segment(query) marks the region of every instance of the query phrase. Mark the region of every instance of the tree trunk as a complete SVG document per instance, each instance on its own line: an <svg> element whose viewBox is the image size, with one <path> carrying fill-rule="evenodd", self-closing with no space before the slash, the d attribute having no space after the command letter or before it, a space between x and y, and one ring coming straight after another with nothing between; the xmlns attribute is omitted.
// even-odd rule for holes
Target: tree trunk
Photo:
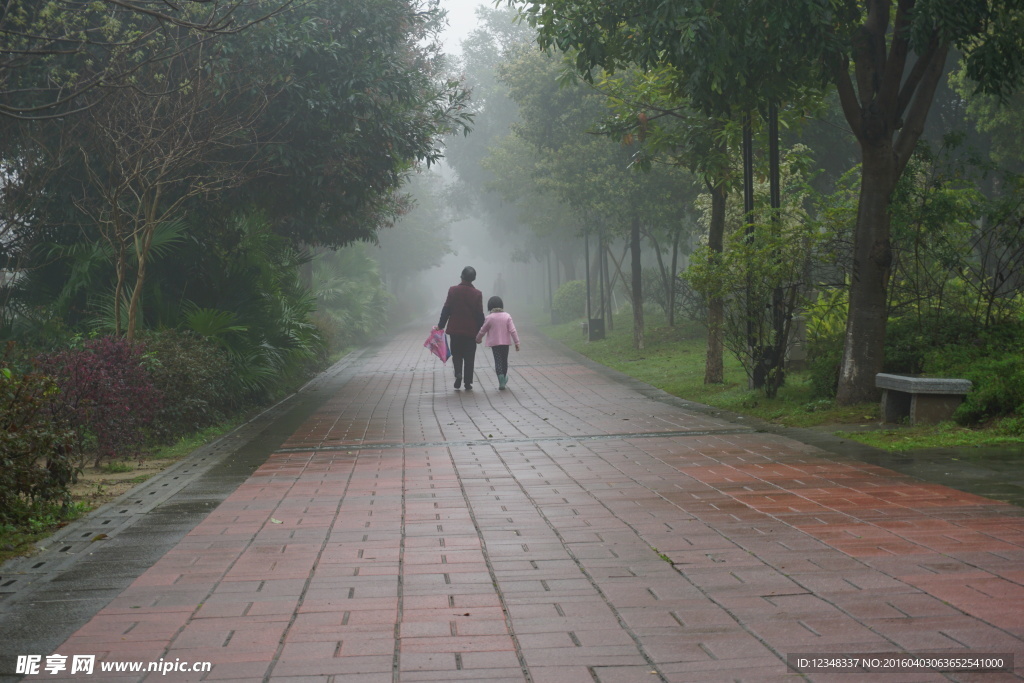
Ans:
<svg viewBox="0 0 1024 683"><path fill-rule="evenodd" d="M631 256L632 296L633 318L634 323L633 327L634 347L638 350L644 349L644 329L641 259L640 222L639 216L633 215L630 238Z"/></svg>
<svg viewBox="0 0 1024 683"><path fill-rule="evenodd" d="M120 337L121 333L121 307L126 271L126 251L122 242L118 250L116 261L116 282L114 292L114 320L115 336Z"/></svg>
<svg viewBox="0 0 1024 683"><path fill-rule="evenodd" d="M140 255L140 258L136 274L136 280L134 289L129 303L127 328L125 337L129 341L133 341L135 334L143 284L145 278L146 264L144 255Z"/></svg>
<svg viewBox="0 0 1024 683"><path fill-rule="evenodd" d="M154 227L147 226L145 233L142 237L142 244L137 244L136 250L138 263L134 288L129 304L126 337L127 341L133 341L136 333L138 316L146 274L147 258L153 237Z"/></svg>
<svg viewBox="0 0 1024 683"><path fill-rule="evenodd" d="M724 382L724 345L723 341L724 303L720 296L712 296L708 303L708 326L705 384L719 384ZM712 202L712 207L708 238L710 257L714 263L718 261L723 251L726 201L727 195L723 185L709 186Z"/></svg>
<svg viewBox="0 0 1024 683"><path fill-rule="evenodd" d="M579 256L578 245L574 248L566 249L560 248L556 250L556 257L557 261L562 267L562 271L564 279L556 284L562 284L566 282L577 280L576 269L576 260ZM556 267L556 275L557 273L557 265Z"/></svg>
<svg viewBox="0 0 1024 683"><path fill-rule="evenodd" d="M607 241L605 241L600 260L604 281L606 283L607 305L607 332L614 331L613 300L613 287L614 281L610 276L608 265L608 257L610 250Z"/></svg>
<svg viewBox="0 0 1024 683"><path fill-rule="evenodd" d="M837 399L841 405L878 400L875 378L884 361L884 340L887 321L886 292L892 259L889 198L921 135L943 71L949 47L946 36L935 29L927 43L913 50L910 44L913 2L897 2L895 14L891 0L867 3L867 16L853 44L854 75L845 61L836 61L833 74L843 112L860 146L862 157L862 181L855 232L849 307Z"/></svg>
<svg viewBox="0 0 1024 683"><path fill-rule="evenodd" d="M682 231L682 226L678 225L674 235L672 243L672 250L669 271L669 281L667 293L668 305L668 323L669 327L673 327L675 323L675 316L676 274L678 266L678 250L680 238Z"/></svg>
<svg viewBox="0 0 1024 683"><path fill-rule="evenodd" d="M852 278L843 357L836 402L843 405L879 400L879 391L875 386L875 375L882 370L887 315L886 304L887 287L892 257L889 202L896 180L896 164L890 144L883 143L869 149L863 146L863 171L854 241Z"/></svg>
<svg viewBox="0 0 1024 683"><path fill-rule="evenodd" d="M120 337L122 332L122 322L121 317L122 301L127 271L127 248L124 236L124 228L123 217L119 211L115 210L112 217L113 225L109 228L113 233L106 238L115 253L115 263L116 279L113 304L115 336Z"/></svg>

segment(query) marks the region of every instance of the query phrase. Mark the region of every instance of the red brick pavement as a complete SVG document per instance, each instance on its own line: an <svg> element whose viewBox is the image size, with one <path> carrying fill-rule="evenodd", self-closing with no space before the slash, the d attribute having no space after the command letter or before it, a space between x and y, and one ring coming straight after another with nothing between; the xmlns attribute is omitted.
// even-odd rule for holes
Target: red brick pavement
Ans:
<svg viewBox="0 0 1024 683"><path fill-rule="evenodd" d="M366 357L337 393L207 519L57 650L61 655L96 654L103 661L212 662L210 673L93 674L90 680L401 681L522 681L564 683L802 679L785 665L787 653L1012 653L1024 663L1024 527L1020 509L825 453L811 446L657 402L545 343L527 336L522 354L513 354L509 390L499 393L492 371L483 366L473 392L452 390L450 373L421 347L415 334L402 336ZM1016 674L891 673L887 674L812 674L809 680L1018 680Z"/></svg>

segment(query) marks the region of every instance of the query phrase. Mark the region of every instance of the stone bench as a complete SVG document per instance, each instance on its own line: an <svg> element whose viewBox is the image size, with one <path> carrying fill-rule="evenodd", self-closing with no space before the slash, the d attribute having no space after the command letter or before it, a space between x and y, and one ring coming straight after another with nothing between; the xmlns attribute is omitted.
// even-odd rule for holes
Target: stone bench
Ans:
<svg viewBox="0 0 1024 683"><path fill-rule="evenodd" d="M876 387L883 389L881 404L881 413L882 421L888 423L899 422L908 417L911 424L935 424L951 418L954 411L962 402L973 384L967 379L928 378L882 373L877 373L876 378Z"/></svg>

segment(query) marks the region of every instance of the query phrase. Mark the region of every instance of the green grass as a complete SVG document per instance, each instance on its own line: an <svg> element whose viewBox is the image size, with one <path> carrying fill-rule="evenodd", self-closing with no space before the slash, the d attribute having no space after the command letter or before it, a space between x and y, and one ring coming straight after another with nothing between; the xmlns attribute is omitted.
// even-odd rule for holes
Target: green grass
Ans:
<svg viewBox="0 0 1024 683"><path fill-rule="evenodd" d="M32 554L35 543L50 535L71 521L80 517L89 511L89 506L82 503L75 503L64 509L55 506L47 510L42 510L30 519L25 525L0 524L0 563L16 557Z"/></svg>
<svg viewBox="0 0 1024 683"><path fill-rule="evenodd" d="M706 350L706 332L701 326L691 323L680 324L671 328L665 325L663 316L648 315L645 333L645 348L639 351L633 348L631 320L622 318L604 340L589 342L584 339L578 322L558 325L540 325L544 333L597 362L629 375L678 397L787 426L810 426L833 423L859 423L878 420L878 405L870 404L838 408L833 401L813 400L807 376L802 373L791 373L775 399L766 399L763 392L748 389L746 376L738 361L727 352L725 359L725 383L704 385Z"/></svg>
<svg viewBox="0 0 1024 683"><path fill-rule="evenodd" d="M116 461L104 464L101 468L102 471L109 474L130 472L134 470L134 464L124 461Z"/></svg>
<svg viewBox="0 0 1024 683"><path fill-rule="evenodd" d="M182 437L175 443L159 447L150 452L147 457L156 460L178 460L200 447L226 434L248 420L252 416L247 413L232 418L226 421L204 429L194 434Z"/></svg>
<svg viewBox="0 0 1024 683"><path fill-rule="evenodd" d="M918 426L895 429L884 429L872 432L857 433L837 432L843 437L853 439L871 446L891 451L905 451L928 448L962 448L996 446L1006 446L1024 444L1024 438L999 433L994 429L971 429L948 422L933 426Z"/></svg>
<svg viewBox="0 0 1024 683"><path fill-rule="evenodd" d="M580 321L553 325L538 317L540 331L597 362L640 380L675 396L787 427L819 428L874 447L895 451L939 447L1021 444L1024 438L1003 434L997 429L969 429L949 423L933 426L898 427L868 431L848 431L855 427L878 426L880 418L878 403L837 406L833 400L814 399L807 373L791 372L775 399L767 399L762 392L748 389L746 376L738 361L726 350L725 383L718 385L704 385L706 330L695 323L681 323L668 328L662 315L645 312L645 348L639 351L633 348L632 319L626 315L616 316L614 330L609 330L604 340L589 342L583 337Z"/></svg>

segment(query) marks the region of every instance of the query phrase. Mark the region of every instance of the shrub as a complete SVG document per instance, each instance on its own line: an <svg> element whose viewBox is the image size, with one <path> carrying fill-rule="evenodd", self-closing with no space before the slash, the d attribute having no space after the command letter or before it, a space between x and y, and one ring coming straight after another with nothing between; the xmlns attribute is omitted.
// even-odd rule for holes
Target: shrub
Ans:
<svg viewBox="0 0 1024 683"><path fill-rule="evenodd" d="M952 316L937 316L932 318L918 319L910 317L891 319L888 324L886 332L884 372L895 373L918 374L925 372L925 362L929 353L936 349L964 345L976 345L978 341L978 325L967 318Z"/></svg>
<svg viewBox="0 0 1024 683"><path fill-rule="evenodd" d="M668 298L662 276L658 269L652 268L646 268L641 271L642 291L643 299L645 303L652 303L658 305L664 314L667 316L669 312L668 307Z"/></svg>
<svg viewBox="0 0 1024 683"><path fill-rule="evenodd" d="M56 394L53 382L39 373L17 371L12 366L8 355L0 361L0 523L25 524L40 507L56 504L67 506L70 502L69 484L78 472L74 433L68 424L53 419L50 401Z"/></svg>
<svg viewBox="0 0 1024 683"><path fill-rule="evenodd" d="M158 440L170 442L181 436L193 433L223 420L234 406L231 389L232 365L226 352L213 342L187 331L164 330L145 334L144 340L146 347L144 362L152 383L162 397L159 410L155 414L150 428L153 435Z"/></svg>
<svg viewBox="0 0 1024 683"><path fill-rule="evenodd" d="M40 369L53 379L60 392L59 400L52 403L55 419L67 421L75 429L80 450L86 450L85 444L95 442L95 466L107 459L137 455L145 441L145 428L151 424L160 406L161 398L142 363L144 346L116 337L107 336L88 341L79 347L42 355L38 359Z"/></svg>
<svg viewBox="0 0 1024 683"><path fill-rule="evenodd" d="M835 337L820 337L809 339L807 347L807 370L810 380L811 394L813 399L832 399L836 396L843 355L843 336Z"/></svg>
<svg viewBox="0 0 1024 683"><path fill-rule="evenodd" d="M972 424L999 417L1024 417L1024 323L1005 323L985 330L971 330L969 343L950 344L929 350L923 363L923 370L926 374L970 379L973 386L963 403L953 417L961 424Z"/></svg>
<svg viewBox="0 0 1024 683"><path fill-rule="evenodd" d="M706 325L707 317L707 304L704 298L696 291L685 277L677 276L674 281L675 289L675 306L677 319L698 322Z"/></svg>
<svg viewBox="0 0 1024 683"><path fill-rule="evenodd" d="M1009 417L1005 418L998 423L996 427L997 433L1008 436L1019 437L1024 437L1024 415L1017 417Z"/></svg>
<svg viewBox="0 0 1024 683"><path fill-rule="evenodd" d="M1019 355L1009 355L996 358L980 359L961 375L972 381L972 389L954 415L954 419L959 423L964 425L977 423L989 418L1024 414L1024 358Z"/></svg>
<svg viewBox="0 0 1024 683"><path fill-rule="evenodd" d="M583 280L573 280L560 285L553 298L553 308L561 320L566 321L582 318L586 312L586 287Z"/></svg>

